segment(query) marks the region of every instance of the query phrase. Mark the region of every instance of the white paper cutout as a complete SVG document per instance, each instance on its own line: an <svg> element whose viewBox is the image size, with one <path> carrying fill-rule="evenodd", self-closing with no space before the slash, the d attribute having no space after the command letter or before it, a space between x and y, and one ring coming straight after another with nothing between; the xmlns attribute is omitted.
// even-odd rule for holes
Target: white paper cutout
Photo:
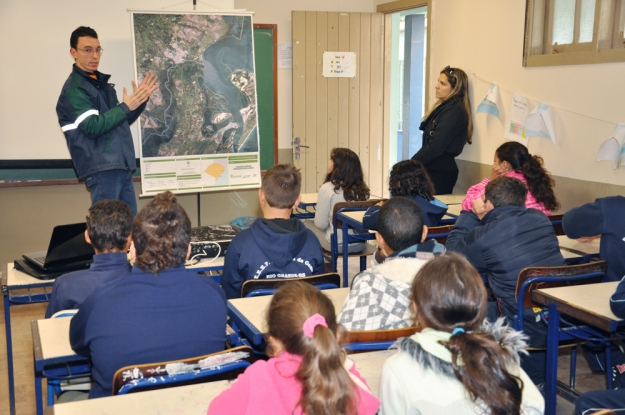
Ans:
<svg viewBox="0 0 625 415"><path fill-rule="evenodd" d="M499 92L498 91L498 85L491 82L489 90L486 94L484 98L477 108L476 113L486 113L497 117L499 116L498 101Z"/></svg>
<svg viewBox="0 0 625 415"><path fill-rule="evenodd" d="M614 164L614 169L620 168L620 167L625 165L625 124L618 124L611 133L608 138L600 147L597 154L597 161L612 161Z"/></svg>
<svg viewBox="0 0 625 415"><path fill-rule="evenodd" d="M529 140L525 133L525 121L529 112L529 102L527 98L516 93L513 95L510 113L505 127L504 137L521 143L527 146Z"/></svg>
<svg viewBox="0 0 625 415"><path fill-rule="evenodd" d="M532 136L537 136L542 138L551 139L554 145L557 144L556 140L555 131L553 127L552 116L550 106L544 103L540 103L527 117L525 121L525 134L527 137Z"/></svg>

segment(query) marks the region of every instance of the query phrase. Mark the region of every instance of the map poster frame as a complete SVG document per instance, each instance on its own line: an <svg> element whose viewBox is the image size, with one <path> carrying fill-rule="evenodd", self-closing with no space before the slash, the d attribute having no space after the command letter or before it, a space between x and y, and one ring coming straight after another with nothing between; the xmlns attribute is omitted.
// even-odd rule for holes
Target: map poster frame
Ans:
<svg viewBox="0 0 625 415"><path fill-rule="evenodd" d="M195 193L236 189L259 188L261 184L260 151L252 13L189 11L168 11L130 10L135 78L140 82L148 72L157 75L159 87L152 95L139 119L139 147L142 196L149 196L165 191L176 193Z"/></svg>

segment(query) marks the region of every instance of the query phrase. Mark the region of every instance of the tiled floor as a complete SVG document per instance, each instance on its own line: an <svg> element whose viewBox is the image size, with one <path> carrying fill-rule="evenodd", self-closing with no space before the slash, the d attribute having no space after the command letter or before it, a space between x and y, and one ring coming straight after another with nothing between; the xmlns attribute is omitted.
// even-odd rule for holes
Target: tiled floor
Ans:
<svg viewBox="0 0 625 415"><path fill-rule="evenodd" d="M16 406L17 415L30 415L35 413L32 349L32 341L29 321L43 318L48 303L39 304L24 305L11 308L11 318L13 342ZM9 414L7 367L4 319L3 310L0 314L0 414ZM581 391L585 391L605 388L605 376L590 373L588 366L580 353L578 357L577 380L577 388ZM563 351L559 360L559 379L567 379L570 357L568 351ZM574 405L558 398L557 415L572 415L574 411ZM350 275L355 275L358 271L358 260L350 264Z"/></svg>

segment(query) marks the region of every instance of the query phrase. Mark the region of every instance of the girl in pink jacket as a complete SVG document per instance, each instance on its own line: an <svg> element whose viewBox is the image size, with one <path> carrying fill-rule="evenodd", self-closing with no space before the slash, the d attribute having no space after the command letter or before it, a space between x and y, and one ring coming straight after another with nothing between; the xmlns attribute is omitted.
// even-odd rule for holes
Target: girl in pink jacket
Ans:
<svg viewBox="0 0 625 415"><path fill-rule="evenodd" d="M479 183L469 188L467 194L462 203L462 210L470 211L474 200L483 198L486 185L492 180L501 176L506 176L516 178L524 182L528 188L528 191L525 204L527 208L533 208L541 211L547 215L559 208L553 189L555 182L543 166L543 159L539 156L532 156L524 145L513 141L502 144L496 151L490 178L485 178Z"/></svg>
<svg viewBox="0 0 625 415"><path fill-rule="evenodd" d="M337 341L338 326L333 304L324 294L312 285L302 282L292 282L281 287L272 298L267 315L268 335L267 352L272 358L267 361L257 361L244 372L230 388L215 398L209 407L208 414L249 414L304 415L329 414L372 415L377 413L380 403L371 393L365 381L359 374Z"/></svg>

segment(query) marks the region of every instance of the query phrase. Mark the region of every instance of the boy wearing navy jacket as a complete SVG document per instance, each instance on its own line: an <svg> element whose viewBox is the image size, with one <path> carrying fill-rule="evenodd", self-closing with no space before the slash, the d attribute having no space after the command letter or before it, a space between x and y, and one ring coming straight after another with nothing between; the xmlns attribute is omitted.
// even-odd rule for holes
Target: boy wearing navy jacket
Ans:
<svg viewBox="0 0 625 415"><path fill-rule="evenodd" d="M226 254L221 283L227 298L240 298L241 288L244 282L251 279L294 278L322 274L326 272L321 246L316 236L298 218L291 218L292 209L300 203L301 174L292 164L275 165L267 171L262 181L262 186L259 190L259 202L264 217L256 220L250 228L242 231L231 241Z"/></svg>
<svg viewBox="0 0 625 415"><path fill-rule="evenodd" d="M130 275L131 267L127 257L127 253L130 242L131 227L134 215L128 205L124 202L110 199L98 202L90 207L86 222L85 240L94 247L95 253L92 264L89 269L75 271L61 276L55 280L53 289L46 312L45 317L49 318L58 311L72 309L78 309L87 297L99 287L107 283Z"/></svg>

